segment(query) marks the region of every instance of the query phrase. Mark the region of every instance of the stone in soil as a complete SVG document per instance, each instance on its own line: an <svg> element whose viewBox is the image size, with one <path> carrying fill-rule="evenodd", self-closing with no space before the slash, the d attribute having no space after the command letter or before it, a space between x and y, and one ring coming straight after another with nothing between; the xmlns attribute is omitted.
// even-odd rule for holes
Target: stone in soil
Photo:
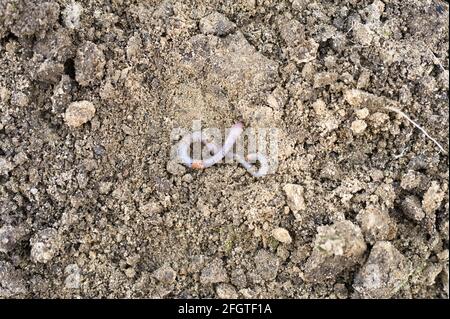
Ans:
<svg viewBox="0 0 450 319"><path fill-rule="evenodd" d="M30 241L31 247L31 260L36 263L47 263L54 258L57 253L59 249L60 241L59 243L58 232L53 228L47 228L40 231L33 236Z"/></svg>
<svg viewBox="0 0 450 319"><path fill-rule="evenodd" d="M70 104L65 113L64 118L67 125L71 128L76 128L81 126L91 120L94 116L96 111L95 107L92 102L86 101L77 101L79 102L74 102Z"/></svg>
<svg viewBox="0 0 450 319"><path fill-rule="evenodd" d="M366 262L356 275L354 280L353 287L359 296L363 298L391 298L401 287L407 280L410 273L410 263L390 242L384 241L380 241L374 245Z"/></svg>
<svg viewBox="0 0 450 319"><path fill-rule="evenodd" d="M267 281L273 280L276 278L280 264L279 259L273 254L267 251L268 250L260 249L255 256L256 271L261 277L261 278Z"/></svg>
<svg viewBox="0 0 450 319"><path fill-rule="evenodd" d="M361 229L350 221L344 220L328 226L319 226L317 235L314 242L314 248L304 267L304 277L306 281L313 282L322 282L335 279L342 272L362 262L367 247Z"/></svg>
<svg viewBox="0 0 450 319"><path fill-rule="evenodd" d="M228 281L228 275L225 268L224 267L223 262L222 260L217 258L212 261L204 267L201 273L200 278L200 282L205 285L210 284L224 282Z"/></svg>

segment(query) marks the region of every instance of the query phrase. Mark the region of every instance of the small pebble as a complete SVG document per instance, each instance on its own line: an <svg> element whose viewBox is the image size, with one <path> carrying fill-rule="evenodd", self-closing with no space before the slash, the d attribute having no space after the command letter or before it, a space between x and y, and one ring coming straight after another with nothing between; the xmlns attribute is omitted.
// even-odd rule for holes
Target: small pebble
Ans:
<svg viewBox="0 0 450 319"><path fill-rule="evenodd" d="M365 24L357 23L353 28L353 35L356 40L356 41L365 46L369 46L371 43L373 39L374 33L370 28L369 26Z"/></svg>
<svg viewBox="0 0 450 319"><path fill-rule="evenodd" d="M77 101L79 102L74 102L70 104L65 113L64 118L67 125L72 128L76 128L81 126L89 121L94 117L96 110L92 102L86 101Z"/></svg>
<svg viewBox="0 0 450 319"><path fill-rule="evenodd" d="M355 111L355 113L358 118L358 119L362 120L368 117L369 115L370 114L368 109L366 108L361 108L363 109L359 109Z"/></svg>
<svg viewBox="0 0 450 319"><path fill-rule="evenodd" d="M0 86L0 101L6 104L9 101L11 94L10 92L6 87Z"/></svg>
<svg viewBox="0 0 450 319"><path fill-rule="evenodd" d="M6 261L0 259L0 299L13 298L24 298L27 291L27 287L31 283L25 279L24 273L18 268L17 268L12 264Z"/></svg>
<svg viewBox="0 0 450 319"><path fill-rule="evenodd" d="M9 173L14 167L12 163L10 161L3 157L0 157L0 175L5 175Z"/></svg>
<svg viewBox="0 0 450 319"><path fill-rule="evenodd" d="M367 248L361 229L358 226L347 220L343 220L330 225L317 227L318 232L314 241L314 248L304 266L304 277L307 282L329 282L337 277L343 271L363 261L365 252Z"/></svg>
<svg viewBox="0 0 450 319"><path fill-rule="evenodd" d="M18 107L24 107L28 105L29 103L29 98L22 92L14 92L12 95L11 100L11 104Z"/></svg>
<svg viewBox="0 0 450 319"><path fill-rule="evenodd" d="M405 215L409 218L415 221L421 221L425 216L425 214L421 206L420 199L413 195L408 195L403 201L401 205L402 210Z"/></svg>
<svg viewBox="0 0 450 319"><path fill-rule="evenodd" d="M136 272L134 268L126 268L124 272L127 277L130 278L134 278L134 277L136 273Z"/></svg>
<svg viewBox="0 0 450 319"><path fill-rule="evenodd" d="M444 198L445 194L445 192L441 190L439 183L436 182L436 181L432 181L431 185L424 195L422 202L422 207L426 214L430 215L431 214L435 212L440 206Z"/></svg>
<svg viewBox="0 0 450 319"><path fill-rule="evenodd" d="M316 114L316 115L320 116L326 114L327 108L326 110L326 105L324 101L320 99L319 99L315 101L312 106Z"/></svg>
<svg viewBox="0 0 450 319"><path fill-rule="evenodd" d="M237 268L237 269L232 270L231 275L231 283L238 288L241 289L247 286L247 278L245 273L241 268Z"/></svg>
<svg viewBox="0 0 450 319"><path fill-rule="evenodd" d="M414 189L418 187L422 181L421 177L417 172L413 171L409 171L404 175L402 176L400 186L404 189L409 191Z"/></svg>
<svg viewBox="0 0 450 319"><path fill-rule="evenodd" d="M234 30L235 26L232 22L227 19L222 13L214 12L205 17L200 19L199 26L201 32L205 34L212 34L218 36L224 36L230 33Z"/></svg>
<svg viewBox="0 0 450 319"><path fill-rule="evenodd" d="M83 11L83 7L78 3L73 1L74 2L69 3L63 11L62 13L64 25L68 28L71 29L75 29L79 28L80 24L80 18Z"/></svg>
<svg viewBox="0 0 450 319"><path fill-rule="evenodd" d="M68 289L78 289L80 285L81 278L80 269L77 264L71 264L67 266L66 267L64 271L67 276L65 280L65 287Z"/></svg>
<svg viewBox="0 0 450 319"><path fill-rule="evenodd" d="M393 240L397 233L397 226L395 222L389 215L387 211L381 209L374 206L368 206L359 213L356 217L356 219L359 223L362 231L366 239L369 243L373 244L378 241L383 240Z"/></svg>
<svg viewBox="0 0 450 319"><path fill-rule="evenodd" d="M99 193L105 195L103 194L108 194L110 192L112 187L112 183L110 182L101 182L99 186Z"/></svg>
<svg viewBox="0 0 450 319"><path fill-rule="evenodd" d="M200 280L201 283L205 285L206 284L225 282L228 281L228 276L223 264L223 261L220 259L214 259L214 260L204 267L201 273Z"/></svg>
<svg viewBox="0 0 450 319"><path fill-rule="evenodd" d="M272 236L277 240L280 242L288 244L292 242L292 239L289 233L286 229L282 228L276 228L272 230Z"/></svg>
<svg viewBox="0 0 450 319"><path fill-rule="evenodd" d="M64 65L60 63L57 63L53 61L49 61L47 60L42 63L37 70L36 75L37 79L42 82L55 84L60 82L62 74L64 73Z"/></svg>
<svg viewBox="0 0 450 319"><path fill-rule="evenodd" d="M31 260L36 263L46 263L50 261L56 254L59 248L58 235L57 231L52 228L47 228L40 231L30 240L31 248Z"/></svg>
<svg viewBox="0 0 450 319"><path fill-rule="evenodd" d="M365 130L367 127L367 125L365 121L363 120L356 120L352 122L351 126L351 130L356 134L362 134Z"/></svg>
<svg viewBox="0 0 450 319"><path fill-rule="evenodd" d="M216 290L217 297L221 299L236 299L238 298L238 294L235 288L235 287L230 284L224 283L217 285Z"/></svg>
<svg viewBox="0 0 450 319"><path fill-rule="evenodd" d="M301 185L291 184L286 184L283 188L287 198L287 203L291 209L291 210L295 212L303 210L307 209L306 208L304 197L304 189Z"/></svg>
<svg viewBox="0 0 450 319"><path fill-rule="evenodd" d="M279 259L274 255L268 251L262 249L257 252L255 256L256 271L261 277L263 279L268 281L273 280L276 278L280 264Z"/></svg>
<svg viewBox="0 0 450 319"><path fill-rule="evenodd" d="M78 49L77 54L75 60L75 77L77 82L82 86L89 86L94 84L99 83L102 78L104 73L104 69L106 61L103 51L95 44L93 42L87 41Z"/></svg>
<svg viewBox="0 0 450 319"><path fill-rule="evenodd" d="M1 227L0 228L0 252L6 253L14 249L16 246L21 237L21 231L17 229L18 228L10 225L5 225Z"/></svg>
<svg viewBox="0 0 450 319"><path fill-rule="evenodd" d="M157 214L162 212L163 208L159 203L154 202L150 202L140 206L139 209L140 212L146 215L152 215Z"/></svg>
<svg viewBox="0 0 450 319"><path fill-rule="evenodd" d="M390 242L384 241L379 241L374 245L366 262L356 275L354 280L353 287L360 297L365 298L384 299L391 298L405 283L409 275L411 267L410 263L407 258L402 255Z"/></svg>

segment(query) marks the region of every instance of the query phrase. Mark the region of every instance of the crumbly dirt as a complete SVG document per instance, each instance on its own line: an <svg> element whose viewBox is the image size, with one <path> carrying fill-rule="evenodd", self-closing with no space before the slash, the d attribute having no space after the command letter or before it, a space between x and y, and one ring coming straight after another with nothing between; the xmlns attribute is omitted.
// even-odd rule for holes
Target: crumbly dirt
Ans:
<svg viewBox="0 0 450 319"><path fill-rule="evenodd" d="M293 0L186 1L84 0L0 0L0 298L94 298L448 298L448 254L449 236L448 155L401 116L384 108L392 105L409 115L448 151L449 29L449 3L436 0L367 0L319 1ZM248 127L274 127L279 129L278 167L266 177L254 178L236 163L217 165L197 172L171 161L172 129L179 127L190 128L193 120L200 120L203 126L225 129L240 119Z"/></svg>

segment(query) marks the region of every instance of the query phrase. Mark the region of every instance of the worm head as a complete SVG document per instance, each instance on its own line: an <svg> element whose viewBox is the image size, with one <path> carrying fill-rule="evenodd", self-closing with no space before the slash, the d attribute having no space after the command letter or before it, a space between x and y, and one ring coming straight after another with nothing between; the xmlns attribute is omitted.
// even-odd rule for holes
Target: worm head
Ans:
<svg viewBox="0 0 450 319"><path fill-rule="evenodd" d="M192 163L191 167L194 169L203 169L204 167L203 163L201 162L203 161L196 161Z"/></svg>
<svg viewBox="0 0 450 319"><path fill-rule="evenodd" d="M240 121L236 123L231 127L233 128L237 128L242 129L244 125L242 125L244 124Z"/></svg>

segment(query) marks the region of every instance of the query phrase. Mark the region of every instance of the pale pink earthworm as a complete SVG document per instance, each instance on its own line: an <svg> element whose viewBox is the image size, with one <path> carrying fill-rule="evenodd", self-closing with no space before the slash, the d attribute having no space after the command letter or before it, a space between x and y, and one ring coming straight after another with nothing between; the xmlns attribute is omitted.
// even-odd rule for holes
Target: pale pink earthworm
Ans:
<svg viewBox="0 0 450 319"><path fill-rule="evenodd" d="M200 169L207 168L221 161L232 149L236 141L243 131L243 124L239 122L231 127L223 145L220 149L214 144L207 141L206 137L199 131L194 132L183 137L178 146L178 155L180 160L187 166L194 169ZM241 156L237 154L233 154L234 158L254 177L260 177L266 175L268 171L268 162L265 156L259 153L253 153L248 155L245 159ZM202 143L213 156L203 160L195 160L190 157L190 146L194 143ZM259 169L256 170L254 165L253 165L247 161L257 161L260 165Z"/></svg>

